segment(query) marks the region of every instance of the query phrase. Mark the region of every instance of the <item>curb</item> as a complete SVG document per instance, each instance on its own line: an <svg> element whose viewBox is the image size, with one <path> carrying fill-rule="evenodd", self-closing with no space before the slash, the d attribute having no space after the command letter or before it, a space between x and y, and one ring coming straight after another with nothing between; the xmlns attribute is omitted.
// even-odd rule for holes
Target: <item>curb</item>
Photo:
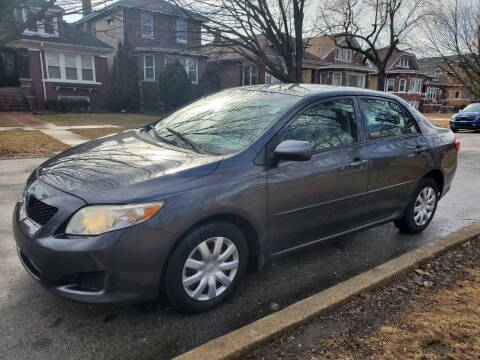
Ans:
<svg viewBox="0 0 480 360"><path fill-rule="evenodd" d="M227 334L212 340L175 358L175 360L191 360L206 359L210 360L235 359L272 338L277 336L291 328L298 326L325 311L331 309L344 303L358 294L382 285L404 274L426 260L436 257L480 235L480 221L465 228L423 246L380 265L366 272L356 276L316 294L295 303L277 312L267 316Z"/></svg>

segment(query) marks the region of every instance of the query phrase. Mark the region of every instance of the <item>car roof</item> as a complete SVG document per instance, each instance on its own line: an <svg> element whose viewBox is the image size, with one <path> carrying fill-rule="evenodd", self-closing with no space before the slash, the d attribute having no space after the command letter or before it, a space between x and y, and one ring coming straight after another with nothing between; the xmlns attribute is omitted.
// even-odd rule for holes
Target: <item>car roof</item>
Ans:
<svg viewBox="0 0 480 360"><path fill-rule="evenodd" d="M266 85L241 86L235 89L246 91L264 91L270 93L275 93L303 97L313 97L318 98L320 94L323 97L352 95L369 96L379 96L398 100L399 98L391 94L380 91L353 87L339 87L330 85L310 84L299 84L292 83L288 84Z"/></svg>

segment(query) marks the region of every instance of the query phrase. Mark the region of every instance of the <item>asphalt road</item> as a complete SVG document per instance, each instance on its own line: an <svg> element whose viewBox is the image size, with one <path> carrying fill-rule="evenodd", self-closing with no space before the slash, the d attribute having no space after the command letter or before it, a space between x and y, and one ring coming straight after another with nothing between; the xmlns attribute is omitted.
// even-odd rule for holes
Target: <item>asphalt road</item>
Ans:
<svg viewBox="0 0 480 360"><path fill-rule="evenodd" d="M397 256L459 229L480 220L480 133L458 133L458 137L462 143L457 174L451 190L440 203L436 215L428 229L421 234L413 236L399 234L393 223L335 239L269 264L261 274L250 274L240 286L236 295L230 302L210 312L196 315L184 315L175 312L164 299L148 306L114 305L95 306L72 302L58 297L48 292L29 276L18 261L11 232L11 215L14 204L27 176L43 159L5 160L0 161L0 288L0 359L168 359L207 341L271 313L271 303L275 302L283 307L360 273Z"/></svg>

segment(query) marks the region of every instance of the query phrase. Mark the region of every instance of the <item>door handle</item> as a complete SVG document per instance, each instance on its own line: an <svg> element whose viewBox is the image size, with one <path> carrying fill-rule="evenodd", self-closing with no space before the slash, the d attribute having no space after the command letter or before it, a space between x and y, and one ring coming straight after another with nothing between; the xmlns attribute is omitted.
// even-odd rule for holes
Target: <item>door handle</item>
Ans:
<svg viewBox="0 0 480 360"><path fill-rule="evenodd" d="M414 151L415 154L418 155L423 153L428 149L425 147L418 146L420 147L416 147Z"/></svg>
<svg viewBox="0 0 480 360"><path fill-rule="evenodd" d="M349 167L356 168L360 168L368 163L368 160L360 160L354 159L354 161L349 164Z"/></svg>

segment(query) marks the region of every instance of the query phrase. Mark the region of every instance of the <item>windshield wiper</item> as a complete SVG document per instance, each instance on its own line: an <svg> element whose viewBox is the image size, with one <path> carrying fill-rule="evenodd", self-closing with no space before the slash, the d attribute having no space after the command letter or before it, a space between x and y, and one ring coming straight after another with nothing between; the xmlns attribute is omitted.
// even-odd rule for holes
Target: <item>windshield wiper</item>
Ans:
<svg viewBox="0 0 480 360"><path fill-rule="evenodd" d="M166 127L165 129L176 136L189 145L196 151L199 153L204 154L205 154L205 151L197 144L191 140L189 139L184 135L170 128Z"/></svg>
<svg viewBox="0 0 480 360"><path fill-rule="evenodd" d="M160 134L156 129L154 125L150 125L150 128L157 139L158 139L169 144L174 145L174 143L170 140L161 135Z"/></svg>

